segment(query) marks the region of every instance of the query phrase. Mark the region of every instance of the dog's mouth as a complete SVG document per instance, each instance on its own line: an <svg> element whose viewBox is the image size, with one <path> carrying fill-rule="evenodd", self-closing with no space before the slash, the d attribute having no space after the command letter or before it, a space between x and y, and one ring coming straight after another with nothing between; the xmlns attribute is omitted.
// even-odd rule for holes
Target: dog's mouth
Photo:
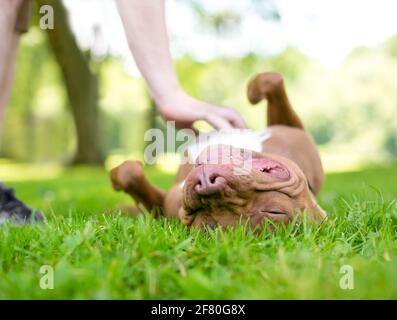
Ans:
<svg viewBox="0 0 397 320"><path fill-rule="evenodd" d="M196 160L196 167L205 164L227 165L235 167L241 167L247 170L251 169L258 170L272 177L282 180L286 180L290 178L290 173L286 166L277 161L267 158L261 153L255 151L222 145L216 145L205 148Z"/></svg>
<svg viewBox="0 0 397 320"><path fill-rule="evenodd" d="M271 160L263 158L254 158L256 159L252 159L252 164L253 168L258 170L268 175L276 178L282 180L286 180L290 178L290 172L285 166L278 162Z"/></svg>

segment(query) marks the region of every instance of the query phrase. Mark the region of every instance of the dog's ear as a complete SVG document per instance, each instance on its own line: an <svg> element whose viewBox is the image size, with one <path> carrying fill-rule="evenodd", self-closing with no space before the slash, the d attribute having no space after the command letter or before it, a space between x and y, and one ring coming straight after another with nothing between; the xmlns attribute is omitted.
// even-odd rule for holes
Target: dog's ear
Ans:
<svg viewBox="0 0 397 320"><path fill-rule="evenodd" d="M312 193L310 191L310 200L311 204L308 206L309 210L308 210L310 214L313 219L314 220L320 223L325 219L326 219L327 215L326 211L323 209L321 207L317 202L316 199Z"/></svg>
<svg viewBox="0 0 397 320"><path fill-rule="evenodd" d="M314 219L320 223L324 220L326 219L327 215L326 211L325 211L321 208L319 204L316 203L316 205L313 210L312 212Z"/></svg>

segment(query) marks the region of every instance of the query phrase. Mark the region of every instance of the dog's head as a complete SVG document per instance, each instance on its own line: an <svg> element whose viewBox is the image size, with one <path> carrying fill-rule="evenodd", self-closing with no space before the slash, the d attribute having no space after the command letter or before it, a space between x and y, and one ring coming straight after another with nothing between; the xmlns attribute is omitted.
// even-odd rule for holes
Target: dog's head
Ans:
<svg viewBox="0 0 397 320"><path fill-rule="evenodd" d="M179 213L181 219L184 224L199 227L206 225L213 227L218 226L234 226L240 223L245 223L248 219L251 226L261 226L268 219L275 223L283 223L287 224L294 219L295 215L306 211L308 217L314 220L320 221L327 215L316 202L315 198L309 188L308 182L302 170L293 162L283 157L269 154L234 148L230 146L217 145L209 147L202 151L197 160L195 168L190 172L185 181L183 189L183 205Z"/></svg>

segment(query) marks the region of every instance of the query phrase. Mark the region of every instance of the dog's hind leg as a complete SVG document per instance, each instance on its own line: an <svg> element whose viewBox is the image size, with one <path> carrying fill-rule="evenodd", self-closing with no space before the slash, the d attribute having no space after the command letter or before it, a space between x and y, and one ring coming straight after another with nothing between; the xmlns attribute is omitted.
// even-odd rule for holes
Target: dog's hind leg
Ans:
<svg viewBox="0 0 397 320"><path fill-rule="evenodd" d="M118 191L122 190L131 196L138 203L142 204L149 212L156 208L163 210L165 196L165 192L151 184L146 178L144 174L142 164L138 161L126 161L119 166L111 170L110 175L112 183L114 189Z"/></svg>
<svg viewBox="0 0 397 320"><path fill-rule="evenodd" d="M267 122L268 126L275 125L284 125L304 129L303 123L295 112L289 101L285 88L283 79L280 74L272 72L265 72L256 75L248 84L247 93L248 99L251 104L256 104L266 98L268 102L267 117Z"/></svg>

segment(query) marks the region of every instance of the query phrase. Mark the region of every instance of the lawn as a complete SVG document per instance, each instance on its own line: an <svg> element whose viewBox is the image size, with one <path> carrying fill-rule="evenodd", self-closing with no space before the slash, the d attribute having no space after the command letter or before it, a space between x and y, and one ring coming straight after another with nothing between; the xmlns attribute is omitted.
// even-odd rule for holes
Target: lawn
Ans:
<svg viewBox="0 0 397 320"><path fill-rule="evenodd" d="M318 299L397 298L397 202L397 166L381 168L370 168L357 172L328 174L319 201L330 214L328 222L318 227L304 223L297 227L290 227L284 232L253 234L242 226L234 230L188 230L177 221L154 220L149 214L134 218L105 212L118 204L130 201L127 196L113 192L104 169L80 168L59 170L41 169L39 177L27 174L23 176L6 175L7 185L17 188L19 196L46 214L46 225L0 226L0 299L227 299ZM40 289L41 265L50 265L54 271L54 290ZM340 270L343 265L350 265L354 273L354 289L342 289L339 284L342 276ZM172 176L148 169L148 175L158 186L166 187L172 183ZM5 165L13 172L36 172L27 166Z"/></svg>

